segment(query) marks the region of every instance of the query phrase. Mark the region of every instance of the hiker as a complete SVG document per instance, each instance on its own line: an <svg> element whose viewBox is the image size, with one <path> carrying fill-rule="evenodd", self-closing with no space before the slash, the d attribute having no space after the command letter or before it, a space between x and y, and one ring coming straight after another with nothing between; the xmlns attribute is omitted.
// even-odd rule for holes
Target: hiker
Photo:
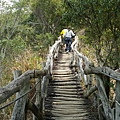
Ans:
<svg viewBox="0 0 120 120"><path fill-rule="evenodd" d="M65 51L68 52L66 53L71 52L71 50L72 38L75 37L75 33L69 28L71 27L68 27L68 30L64 36L65 38L65 42L66 46Z"/></svg>
<svg viewBox="0 0 120 120"><path fill-rule="evenodd" d="M65 35L68 30L69 29L63 29L60 34L62 38L63 47L65 48Z"/></svg>

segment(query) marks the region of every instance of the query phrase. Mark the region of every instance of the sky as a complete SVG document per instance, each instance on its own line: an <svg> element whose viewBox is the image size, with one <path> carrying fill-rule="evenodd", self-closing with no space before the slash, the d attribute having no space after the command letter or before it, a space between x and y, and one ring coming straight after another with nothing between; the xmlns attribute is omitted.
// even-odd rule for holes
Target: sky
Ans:
<svg viewBox="0 0 120 120"><path fill-rule="evenodd" d="M10 0L4 0L0 0L0 14L3 9L4 11L3 3L4 1L8 4L11 4Z"/></svg>
<svg viewBox="0 0 120 120"><path fill-rule="evenodd" d="M20 1L18 0L0 0L0 10L3 10L4 8L4 7L2 3L5 2L6 2L7 5L12 5L12 2L10 1Z"/></svg>
<svg viewBox="0 0 120 120"><path fill-rule="evenodd" d="M6 1L8 3L10 3L10 0L3 0Z"/></svg>
<svg viewBox="0 0 120 120"><path fill-rule="evenodd" d="M0 3L4 1L6 1L7 4L11 4L12 3L11 0L5 0L0 0ZM13 1L20 1L18 0L12 0Z"/></svg>
<svg viewBox="0 0 120 120"><path fill-rule="evenodd" d="M1 2L4 1L5 1L9 4L11 4L11 1L10 3L11 0L0 0Z"/></svg>

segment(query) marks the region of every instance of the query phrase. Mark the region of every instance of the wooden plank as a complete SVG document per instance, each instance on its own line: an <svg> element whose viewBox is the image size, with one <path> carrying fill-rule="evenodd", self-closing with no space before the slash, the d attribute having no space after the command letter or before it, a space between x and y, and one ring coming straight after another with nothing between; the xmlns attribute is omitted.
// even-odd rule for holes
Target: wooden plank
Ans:
<svg viewBox="0 0 120 120"><path fill-rule="evenodd" d="M60 107L62 108L57 108L53 109L55 108L51 109L47 109L46 112L53 112L51 111L58 112L69 112L69 111L73 113L76 112L85 112L86 111L87 113L87 109L86 108L88 107L81 107L83 108L75 107L77 108L70 107L72 108L68 107L66 108L64 107Z"/></svg>
<svg viewBox="0 0 120 120"><path fill-rule="evenodd" d="M77 108L81 109L87 107L87 105L86 104L82 105L84 104L76 105L78 104L74 105L76 104L72 105L73 104L69 105L69 104L65 106L66 105L56 105L49 104L45 105L45 108L49 109L53 108L51 109L61 109L59 108L64 109L69 108L67 109L74 108L72 109Z"/></svg>
<svg viewBox="0 0 120 120"><path fill-rule="evenodd" d="M67 76L55 75L57 76L53 75L53 80L71 80L75 79L74 80L78 79L78 75L74 76L76 75L72 76L68 76L67 74ZM61 79L61 78L62 78L63 79Z"/></svg>
<svg viewBox="0 0 120 120"><path fill-rule="evenodd" d="M69 91L54 91L50 94L54 93L53 94L57 95L61 94L61 96L66 94L67 95L78 95L76 91L75 92L71 91L73 92ZM80 92L83 93L83 91Z"/></svg>
<svg viewBox="0 0 120 120"><path fill-rule="evenodd" d="M55 92L60 91L73 92L77 92L77 93L82 92L84 91L80 88L82 87L77 87L77 89L73 89L65 88L66 89L59 88L55 87L57 88L50 87L48 88L53 90L51 91L57 91Z"/></svg>
<svg viewBox="0 0 120 120"><path fill-rule="evenodd" d="M75 86L53 86L51 87L56 88L67 89L77 89L79 87Z"/></svg>
<svg viewBox="0 0 120 120"><path fill-rule="evenodd" d="M72 105L70 104L75 105L85 105L85 102L83 101L58 101L60 102L56 101L58 102L52 102L52 105ZM48 103L50 103L49 101Z"/></svg>
<svg viewBox="0 0 120 120"><path fill-rule="evenodd" d="M79 95L73 94L68 94L60 93L62 94L57 93L55 94L51 94L52 97L52 95L58 97L56 96L67 97L72 97L76 98L80 96Z"/></svg>
<svg viewBox="0 0 120 120"><path fill-rule="evenodd" d="M67 109L65 108L69 109L73 109L74 112L74 108L79 108L79 110L82 109L86 108L87 109L88 109L87 105L81 105L83 104L79 105L75 104L77 105L65 105L67 106L63 105L54 105L50 104L52 105L45 105L45 107L47 110L56 109L61 109L59 108L63 109Z"/></svg>
<svg viewBox="0 0 120 120"><path fill-rule="evenodd" d="M61 111L53 110L49 111L53 114L58 114L67 115L71 115L71 116L75 114L79 115L77 114L82 114L84 113L89 114L86 112L88 111L84 109L82 110L83 109L79 110L80 109L76 110L72 109L67 109L67 108ZM81 116L83 115L80 115Z"/></svg>
<svg viewBox="0 0 120 120"><path fill-rule="evenodd" d="M79 86L79 84L77 85L76 83L72 84L74 83L64 84L66 83L62 84L53 84L55 83L51 84L53 88L56 87L60 88L58 87L65 87L63 88L67 87L65 88L70 87L75 87L75 88Z"/></svg>
<svg viewBox="0 0 120 120"><path fill-rule="evenodd" d="M85 117L46 117L47 120L74 120L72 119L79 120L89 120L87 116L83 116ZM92 118L92 120L93 120L93 119Z"/></svg>
<svg viewBox="0 0 120 120"><path fill-rule="evenodd" d="M59 81L53 81L49 84L54 85L76 85L81 84L76 81L61 81L63 82Z"/></svg>
<svg viewBox="0 0 120 120"><path fill-rule="evenodd" d="M59 96L61 97L51 97L53 98L52 101L62 101L60 100L65 101L77 101L86 100L83 98L77 98L69 97L65 97ZM47 100L50 101L50 99L48 98L46 98L46 102Z"/></svg>
<svg viewBox="0 0 120 120"><path fill-rule="evenodd" d="M78 114L79 113L73 114L69 114L65 115L67 114L57 113L52 113L52 116L56 116L69 117L79 117L88 116L90 114L86 113L82 113Z"/></svg>
<svg viewBox="0 0 120 120"><path fill-rule="evenodd" d="M63 75L59 74L53 74L53 77L58 77L59 80L59 77L64 77L73 78L74 76L74 74L61 74Z"/></svg>

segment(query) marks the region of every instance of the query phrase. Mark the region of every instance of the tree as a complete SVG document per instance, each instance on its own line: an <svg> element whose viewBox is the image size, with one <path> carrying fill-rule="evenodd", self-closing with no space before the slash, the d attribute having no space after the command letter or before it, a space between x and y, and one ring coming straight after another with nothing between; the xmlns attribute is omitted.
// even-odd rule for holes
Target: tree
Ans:
<svg viewBox="0 0 120 120"><path fill-rule="evenodd" d="M65 1L66 7L66 12L64 15L64 16L69 22L69 23L73 22L75 26L76 25L78 26L85 27L86 29L86 34L88 38L86 42L96 49L96 54L98 61L99 65L103 65L108 66L114 69L119 68L120 66L120 62L119 64L120 58L120 52L119 54L120 46L120 29L119 25L120 21L120 17L119 13L120 11L119 7L120 1L114 0L116 1L110 0L111 1L107 0L77 0L79 1L73 0L67 0Z"/></svg>

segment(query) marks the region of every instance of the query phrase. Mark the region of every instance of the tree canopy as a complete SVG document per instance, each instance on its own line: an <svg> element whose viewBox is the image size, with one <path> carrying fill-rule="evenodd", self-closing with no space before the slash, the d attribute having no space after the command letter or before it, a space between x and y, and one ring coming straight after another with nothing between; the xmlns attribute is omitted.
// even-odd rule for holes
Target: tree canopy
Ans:
<svg viewBox="0 0 120 120"><path fill-rule="evenodd" d="M64 15L64 16L69 23L72 24L76 25L82 28L86 28L86 37L87 35L86 43L89 44L96 49L96 54L99 64L102 65L111 67L114 69L119 68L120 64L119 62L120 60L120 52L119 54L120 48L120 13L119 15L120 10L119 5L120 5L120 1L118 0L75 0L67 0L65 1L66 7L66 12Z"/></svg>
<svg viewBox="0 0 120 120"><path fill-rule="evenodd" d="M32 46L33 50L47 49L49 45L52 45L54 41L59 35L60 31L66 26L70 25L74 27L79 30L85 27L85 32L86 38L82 41L86 44L88 44L96 50L96 54L99 65L109 66L114 69L119 68L120 64L119 62L120 60L120 24L120 7L119 9L120 1L118 0L63 0L22 0L17 2L13 0L13 5L5 5L8 3L2 2L1 4L5 9L1 9L0 18L0 30L1 28L0 35L0 49L1 53L0 57L3 59L7 53L7 51L11 51L11 55L7 54L12 57L15 51L20 52L28 46Z"/></svg>

